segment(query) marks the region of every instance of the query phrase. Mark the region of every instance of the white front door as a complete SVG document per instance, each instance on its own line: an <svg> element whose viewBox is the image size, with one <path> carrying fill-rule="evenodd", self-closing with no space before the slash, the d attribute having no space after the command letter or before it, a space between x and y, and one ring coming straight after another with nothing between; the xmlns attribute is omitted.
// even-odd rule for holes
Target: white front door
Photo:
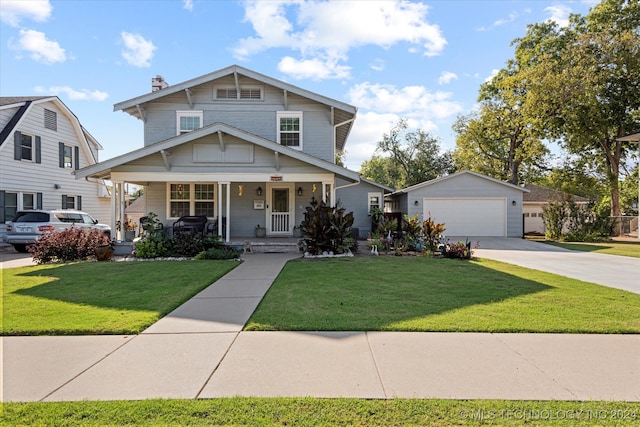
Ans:
<svg viewBox="0 0 640 427"><path fill-rule="evenodd" d="M292 234L295 211L294 185L290 183L269 183L267 186L267 204L266 215L267 233L270 235L288 235Z"/></svg>

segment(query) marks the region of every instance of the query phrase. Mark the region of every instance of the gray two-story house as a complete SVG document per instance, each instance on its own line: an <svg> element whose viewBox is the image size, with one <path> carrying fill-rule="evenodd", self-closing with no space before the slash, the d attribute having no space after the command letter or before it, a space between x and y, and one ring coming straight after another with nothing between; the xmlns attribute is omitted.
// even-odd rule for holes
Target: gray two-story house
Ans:
<svg viewBox="0 0 640 427"><path fill-rule="evenodd" d="M205 215L225 240L254 236L256 225L265 228L267 236L292 236L313 196L332 205L338 203L354 213L355 224L362 238L370 231L371 220L368 214L372 207L383 207L384 194L393 190L361 178L360 174L335 164L336 154L344 149L358 111L354 106L317 94L239 66L235 65L174 85L168 85L161 76L152 78L152 92L115 104L114 110L126 112L144 123L144 147L75 172L78 178L108 179L114 183L112 206L114 222L124 213L123 185L129 183L145 187L146 212L154 212L167 228L184 215Z"/></svg>

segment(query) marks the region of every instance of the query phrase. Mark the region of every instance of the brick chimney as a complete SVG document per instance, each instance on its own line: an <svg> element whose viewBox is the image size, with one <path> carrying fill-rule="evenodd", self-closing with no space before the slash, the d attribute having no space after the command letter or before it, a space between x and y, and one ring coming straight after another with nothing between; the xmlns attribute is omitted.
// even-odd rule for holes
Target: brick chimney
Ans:
<svg viewBox="0 0 640 427"><path fill-rule="evenodd" d="M169 86L169 85L164 79L161 75L156 75L156 76L152 78L152 92L158 91L165 88Z"/></svg>

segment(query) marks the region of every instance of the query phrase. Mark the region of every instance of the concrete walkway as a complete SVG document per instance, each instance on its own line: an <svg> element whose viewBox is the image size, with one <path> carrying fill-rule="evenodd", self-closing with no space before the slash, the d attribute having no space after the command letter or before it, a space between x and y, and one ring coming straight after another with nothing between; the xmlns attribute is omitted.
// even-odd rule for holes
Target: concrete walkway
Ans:
<svg viewBox="0 0 640 427"><path fill-rule="evenodd" d="M245 262L138 336L2 337L2 401L56 401L167 398L210 398L228 396L294 396L384 398L524 399L543 400L609 400L640 401L640 335L624 335L338 332L240 332L243 326L285 263L296 254L250 254L243 256Z"/></svg>

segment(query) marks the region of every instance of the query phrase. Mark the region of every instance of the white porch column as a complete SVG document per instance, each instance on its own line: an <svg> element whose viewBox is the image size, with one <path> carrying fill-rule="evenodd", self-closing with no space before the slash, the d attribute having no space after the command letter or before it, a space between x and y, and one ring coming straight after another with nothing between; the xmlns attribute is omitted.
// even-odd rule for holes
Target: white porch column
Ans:
<svg viewBox="0 0 640 427"><path fill-rule="evenodd" d="M332 206L336 205L335 204L335 193L332 182L328 182L324 181L322 183L322 200L326 203ZM328 201L326 196L329 191L329 196L330 196Z"/></svg>
<svg viewBox="0 0 640 427"><path fill-rule="evenodd" d="M230 186L230 182L218 182L218 199L217 197L218 205L218 234L228 243L230 240L230 192L231 188ZM222 235L223 225L222 226L223 216L222 204L223 198L222 194L224 186L226 189L226 206L225 213L226 211L225 226L225 233L226 234Z"/></svg>
<svg viewBox="0 0 640 427"><path fill-rule="evenodd" d="M116 222L117 220L117 187L116 189L117 183L112 180L111 201L110 199L111 205L111 225L110 223L112 233L111 240L116 240L117 236Z"/></svg>
<svg viewBox="0 0 640 427"><path fill-rule="evenodd" d="M120 210L119 214L120 218L120 240L124 241L125 231L125 208L126 208L125 204L126 198L124 192L124 184L122 181L119 185L119 200Z"/></svg>
<svg viewBox="0 0 640 427"><path fill-rule="evenodd" d="M231 184L227 182L226 203L226 234L225 241L228 243L230 240L230 204Z"/></svg>

